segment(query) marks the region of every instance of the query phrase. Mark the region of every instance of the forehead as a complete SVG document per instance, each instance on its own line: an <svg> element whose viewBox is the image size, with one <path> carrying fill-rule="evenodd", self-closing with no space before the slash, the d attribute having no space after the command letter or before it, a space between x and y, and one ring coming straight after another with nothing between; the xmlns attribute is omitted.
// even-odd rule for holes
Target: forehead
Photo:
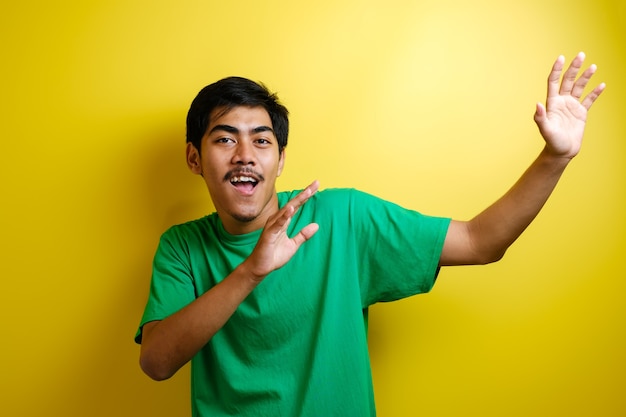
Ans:
<svg viewBox="0 0 626 417"><path fill-rule="evenodd" d="M209 116L209 122L207 128L207 132L211 130L212 127L223 124L235 127L243 127L252 128L262 126L273 128L270 116L266 109L261 106L249 107L251 106L237 106L230 108L222 106L214 109Z"/></svg>

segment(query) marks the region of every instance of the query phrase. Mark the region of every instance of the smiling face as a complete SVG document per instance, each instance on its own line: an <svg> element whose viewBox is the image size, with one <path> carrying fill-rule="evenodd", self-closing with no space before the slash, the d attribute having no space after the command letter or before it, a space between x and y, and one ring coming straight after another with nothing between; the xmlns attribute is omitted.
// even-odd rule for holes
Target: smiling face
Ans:
<svg viewBox="0 0 626 417"><path fill-rule="evenodd" d="M284 160L284 151L280 152L269 115L263 107L253 107L239 106L229 110L217 108L210 114L208 127L202 139L201 155L192 143L187 143L187 162L191 171L203 177L219 216L226 230L232 234L248 233L263 227L268 217L278 210L275 181L282 171Z"/></svg>

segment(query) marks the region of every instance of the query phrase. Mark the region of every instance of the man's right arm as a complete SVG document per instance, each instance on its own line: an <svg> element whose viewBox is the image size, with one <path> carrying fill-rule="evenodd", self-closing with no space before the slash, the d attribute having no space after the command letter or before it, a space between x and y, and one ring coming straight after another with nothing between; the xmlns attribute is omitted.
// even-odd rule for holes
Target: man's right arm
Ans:
<svg viewBox="0 0 626 417"><path fill-rule="evenodd" d="M164 380L170 378L200 350L208 343L216 332L220 330L244 300L269 273L285 265L304 242L311 238L318 230L318 224L309 224L292 238L287 235L287 228L295 212L317 191L318 185L316 180L275 214L269 218L256 246L251 255L221 282L200 296L190 304L163 320L145 323L142 330L142 340L140 356L140 366L147 375L156 380Z"/></svg>
<svg viewBox="0 0 626 417"><path fill-rule="evenodd" d="M164 380L171 377L201 349L228 320L238 307L259 282L249 271L244 262L240 265L225 279L182 309L161 321L148 322L143 326L140 359L140 366L147 375L156 380Z"/></svg>

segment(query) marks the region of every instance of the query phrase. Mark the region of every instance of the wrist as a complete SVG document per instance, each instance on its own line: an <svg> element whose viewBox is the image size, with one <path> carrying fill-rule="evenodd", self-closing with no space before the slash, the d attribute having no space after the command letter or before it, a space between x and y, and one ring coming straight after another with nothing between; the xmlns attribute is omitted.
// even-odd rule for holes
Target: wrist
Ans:
<svg viewBox="0 0 626 417"><path fill-rule="evenodd" d="M571 162L575 155L564 154L560 154L556 153L546 145L541 152L538 158L545 163L550 165L556 168L561 168L563 169Z"/></svg>
<svg viewBox="0 0 626 417"><path fill-rule="evenodd" d="M253 267L250 258L245 259L237 268L243 277L250 281L254 286L258 285L267 275L259 272Z"/></svg>

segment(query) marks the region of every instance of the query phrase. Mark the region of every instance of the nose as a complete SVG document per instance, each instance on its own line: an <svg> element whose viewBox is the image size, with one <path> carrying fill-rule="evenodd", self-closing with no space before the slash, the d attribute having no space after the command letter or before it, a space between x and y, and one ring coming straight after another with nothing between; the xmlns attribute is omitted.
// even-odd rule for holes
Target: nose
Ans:
<svg viewBox="0 0 626 417"><path fill-rule="evenodd" d="M256 165L256 157L254 148L252 143L248 141L243 140L238 142L237 146L235 147L235 151L233 155L232 162L233 164L244 165Z"/></svg>

